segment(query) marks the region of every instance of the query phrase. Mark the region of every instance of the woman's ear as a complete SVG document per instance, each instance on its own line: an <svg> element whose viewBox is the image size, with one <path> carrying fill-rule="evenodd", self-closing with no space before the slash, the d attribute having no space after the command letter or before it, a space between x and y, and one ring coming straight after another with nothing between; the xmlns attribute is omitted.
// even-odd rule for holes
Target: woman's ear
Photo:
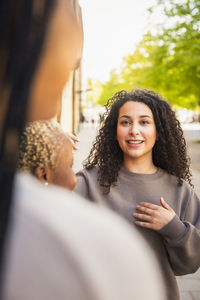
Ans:
<svg viewBox="0 0 200 300"><path fill-rule="evenodd" d="M46 180L46 178L45 167L38 166L38 168L37 166L34 172L35 177L36 175L36 178L43 182L47 181Z"/></svg>
<svg viewBox="0 0 200 300"><path fill-rule="evenodd" d="M40 166L36 167L36 168L34 172L34 174L38 180L39 178L39 180L44 183L45 182L51 183L52 181L52 170L47 167L43 167Z"/></svg>

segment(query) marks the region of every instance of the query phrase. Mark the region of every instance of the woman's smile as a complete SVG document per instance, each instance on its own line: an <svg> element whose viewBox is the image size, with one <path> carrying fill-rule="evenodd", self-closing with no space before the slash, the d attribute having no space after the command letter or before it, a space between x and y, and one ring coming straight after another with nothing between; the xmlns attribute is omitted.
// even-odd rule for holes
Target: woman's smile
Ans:
<svg viewBox="0 0 200 300"><path fill-rule="evenodd" d="M139 146L145 142L142 140L133 140L129 139L131 140L126 140L127 144L130 146Z"/></svg>

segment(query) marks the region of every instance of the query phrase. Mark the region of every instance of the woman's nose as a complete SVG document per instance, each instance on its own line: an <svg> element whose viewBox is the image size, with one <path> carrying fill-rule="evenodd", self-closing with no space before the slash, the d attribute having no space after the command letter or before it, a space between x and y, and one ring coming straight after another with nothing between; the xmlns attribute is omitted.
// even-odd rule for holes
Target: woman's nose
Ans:
<svg viewBox="0 0 200 300"><path fill-rule="evenodd" d="M134 124L134 122L130 127L130 132L129 133L134 136L139 135L139 128L138 124Z"/></svg>

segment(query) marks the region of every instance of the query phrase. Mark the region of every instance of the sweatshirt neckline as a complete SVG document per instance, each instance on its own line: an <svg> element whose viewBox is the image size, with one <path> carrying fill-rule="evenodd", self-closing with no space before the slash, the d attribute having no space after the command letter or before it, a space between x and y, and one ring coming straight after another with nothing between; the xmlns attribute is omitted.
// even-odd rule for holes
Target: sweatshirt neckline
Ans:
<svg viewBox="0 0 200 300"><path fill-rule="evenodd" d="M144 179L148 179L148 180L152 179L156 179L160 177L161 176L163 172L162 169L158 168L156 172L150 174L138 173L132 172L126 169L122 166L120 169L120 173L127 178Z"/></svg>

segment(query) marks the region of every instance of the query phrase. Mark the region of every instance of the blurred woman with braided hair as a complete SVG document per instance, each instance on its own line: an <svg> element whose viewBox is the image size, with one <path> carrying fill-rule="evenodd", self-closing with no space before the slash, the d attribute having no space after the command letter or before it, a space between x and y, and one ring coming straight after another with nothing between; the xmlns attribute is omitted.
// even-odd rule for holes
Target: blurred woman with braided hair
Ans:
<svg viewBox="0 0 200 300"><path fill-rule="evenodd" d="M29 122L26 126L21 138L19 149L18 166L19 169L30 173L40 180L43 184L47 185L52 184L73 190L76 184L76 176L72 169L73 162L72 145L73 145L68 136L57 122L53 120L45 120L43 121L39 121Z"/></svg>
<svg viewBox="0 0 200 300"><path fill-rule="evenodd" d="M180 124L169 104L156 93L145 89L138 89L128 92L123 90L115 94L108 102L103 124L97 136L90 153L84 164L85 169L77 173L77 182L76 191L90 200L107 206L120 214L132 223L137 225L138 229L150 244L159 260L164 275L168 293L168 299L179 299L179 295L175 275L182 275L195 272L200 267L200 201L192 188L189 164L186 148L186 144Z"/></svg>

